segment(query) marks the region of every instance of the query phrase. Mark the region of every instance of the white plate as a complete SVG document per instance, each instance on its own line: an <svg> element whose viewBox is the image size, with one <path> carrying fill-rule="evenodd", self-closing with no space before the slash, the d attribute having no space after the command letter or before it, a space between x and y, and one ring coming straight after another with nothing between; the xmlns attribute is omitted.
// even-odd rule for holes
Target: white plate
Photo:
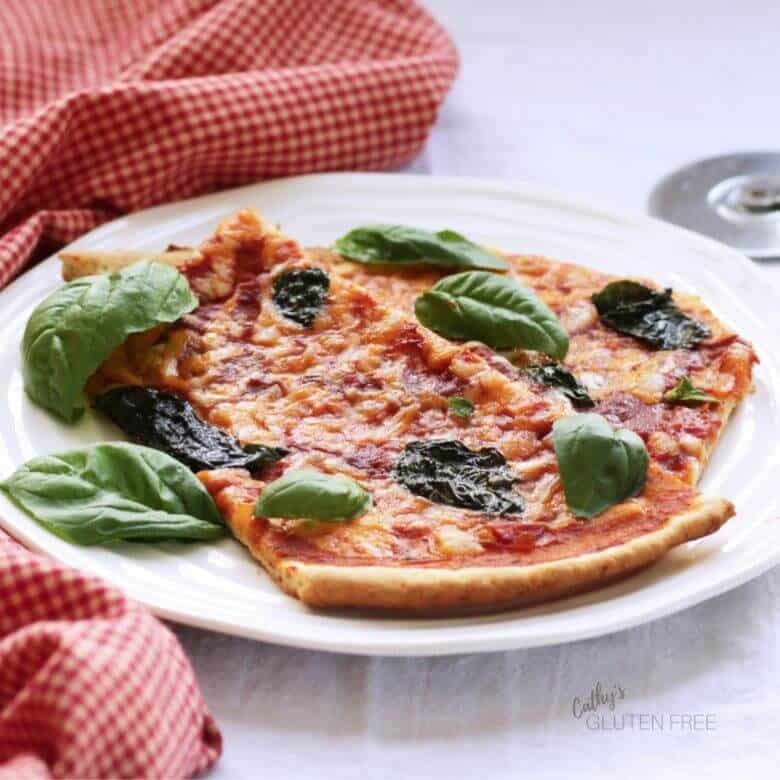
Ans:
<svg viewBox="0 0 780 780"><path fill-rule="evenodd" d="M90 249L133 248L158 250L169 244L196 244L210 233L221 219L247 204L257 208L306 245L327 244L356 224L380 221L412 224L430 228L452 227L482 243L579 262L614 273L648 276L674 287L699 292L716 313L754 343L762 360L756 371L756 392L738 409L704 477L701 489L733 499L739 514L714 536L679 548L654 567L618 585L546 606L485 617L457 619L393 619L368 615L317 613L281 593L233 539L205 545L124 545L116 549L78 548L47 533L2 497L0 501L0 524L22 541L66 563L106 578L165 618L221 631L294 646L355 653L397 655L447 654L545 645L600 635L661 617L728 590L765 571L780 560L777 481L780 432L780 373L774 351L780 320L771 287L747 259L719 244L645 217L610 213L524 187L470 179L371 174L333 174L280 180L147 210L100 227L71 246ZM50 259L19 279L0 295L0 477L31 457L117 436L115 430L90 414L75 427L64 426L29 401L23 392L18 347L29 311L60 282L58 260Z"/></svg>

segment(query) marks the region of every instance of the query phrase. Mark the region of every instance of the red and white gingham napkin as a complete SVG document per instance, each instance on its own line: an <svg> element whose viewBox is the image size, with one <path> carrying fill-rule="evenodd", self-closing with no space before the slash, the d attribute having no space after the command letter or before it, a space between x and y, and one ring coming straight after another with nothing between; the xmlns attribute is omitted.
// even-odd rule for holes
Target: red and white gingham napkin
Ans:
<svg viewBox="0 0 780 780"><path fill-rule="evenodd" d="M126 777L174 778L191 776L213 765L221 751L221 737L199 693L191 667L174 636L149 613L100 580L31 554L0 532L0 778L103 778Z"/></svg>
<svg viewBox="0 0 780 780"><path fill-rule="evenodd" d="M457 54L444 30L413 0L0 0L0 288L22 269L30 257L70 241L105 220L142 207L274 176L338 169L380 169L401 165L420 149L457 69ZM146 612L103 583L27 552L0 531L0 777L180 777L206 770L220 754L220 736L200 696L190 667L172 634Z"/></svg>
<svg viewBox="0 0 780 780"><path fill-rule="evenodd" d="M457 69L457 55L445 31L412 0L1 0L0 13L0 287L18 272L41 239L64 243L122 212L274 176L338 169L381 169L399 165L419 151Z"/></svg>

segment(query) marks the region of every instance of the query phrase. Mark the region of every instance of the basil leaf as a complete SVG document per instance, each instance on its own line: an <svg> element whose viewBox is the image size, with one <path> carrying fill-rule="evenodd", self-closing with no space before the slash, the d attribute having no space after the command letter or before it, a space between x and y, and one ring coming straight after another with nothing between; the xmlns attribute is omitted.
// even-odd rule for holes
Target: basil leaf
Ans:
<svg viewBox="0 0 780 780"><path fill-rule="evenodd" d="M329 279L324 270L315 267L285 271L275 277L273 283L273 301L285 317L307 328L311 327L317 315L324 305L326 300L329 287Z"/></svg>
<svg viewBox="0 0 780 780"><path fill-rule="evenodd" d="M478 340L495 349L520 348L539 351L561 360L566 354L569 342L567 333L552 311L532 292L512 279L481 271L474 271L444 277L415 301L415 315L423 325L448 338L462 340Z"/></svg>
<svg viewBox="0 0 780 780"><path fill-rule="evenodd" d="M301 468L289 471L282 477L266 486L256 503L255 516L264 517L309 519L329 522L349 520L365 513L372 505L371 494L355 481L346 477L326 474L310 469Z"/></svg>
<svg viewBox="0 0 780 780"><path fill-rule="evenodd" d="M334 249L346 259L369 265L425 265L434 267L484 269L498 271L508 271L508 263L500 256L483 248L452 230L444 230L434 233L413 227L380 224L360 227L352 230L334 243Z"/></svg>
<svg viewBox="0 0 780 780"><path fill-rule="evenodd" d="M189 402L173 394L148 387L122 386L110 390L95 398L95 406L104 413L136 443L162 450L194 471L223 468L242 468L252 471L279 460L287 454L286 449L256 444L242 445L226 432L202 420Z"/></svg>
<svg viewBox="0 0 780 780"><path fill-rule="evenodd" d="M643 440L635 433L627 429L614 430L602 416L592 413L583 413L560 419L553 424L552 438L567 504L575 516L592 517L640 492L645 485L649 459Z"/></svg>
<svg viewBox="0 0 780 780"><path fill-rule="evenodd" d="M56 290L35 309L27 323L22 344L24 387L32 400L70 423L78 419L86 406L83 389L88 379L111 353L131 334L148 330L162 323L172 323L199 304L190 289L186 278L172 267L156 263L142 262L111 274L79 278Z"/></svg>
<svg viewBox="0 0 780 780"><path fill-rule="evenodd" d="M0 488L20 507L48 530L66 540L81 545L103 544L120 540L208 540L223 536L225 530L212 498L194 475L184 466L164 453L129 443L115 442L33 459L0 484Z"/></svg>
<svg viewBox="0 0 780 780"><path fill-rule="evenodd" d="M668 288L662 292L655 291L639 283L629 280L610 282L600 292L593 295L592 299L604 324L620 332L636 337L660 349L692 348L711 335L709 328L684 314L672 300L672 290Z"/></svg>
<svg viewBox="0 0 780 780"><path fill-rule="evenodd" d="M509 469L505 458L501 452L493 448L472 450L462 443L453 439L410 442L396 461L392 474L393 478L412 493L433 502L499 515L522 512L524 505L523 499L514 489L517 480Z"/></svg>
<svg viewBox="0 0 780 780"><path fill-rule="evenodd" d="M686 376L683 376L675 387L664 394L663 400L669 403L719 403L719 399L701 390L694 387L690 379Z"/></svg>
<svg viewBox="0 0 780 780"><path fill-rule="evenodd" d="M572 402L576 408L590 408L595 405L584 386L579 382L573 374L560 364L549 364L545 365L531 366L524 368L521 372L534 382L543 385L557 389Z"/></svg>
<svg viewBox="0 0 780 780"><path fill-rule="evenodd" d="M462 419L469 419L475 409L473 403L464 397L458 396L453 396L447 399L448 408L451 414Z"/></svg>

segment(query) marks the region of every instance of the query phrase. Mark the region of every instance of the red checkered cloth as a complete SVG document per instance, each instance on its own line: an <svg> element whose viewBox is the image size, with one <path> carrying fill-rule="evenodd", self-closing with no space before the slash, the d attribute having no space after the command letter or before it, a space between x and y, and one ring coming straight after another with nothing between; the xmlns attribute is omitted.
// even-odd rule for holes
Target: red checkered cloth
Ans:
<svg viewBox="0 0 780 780"><path fill-rule="evenodd" d="M457 69L457 55L445 31L412 0L1 0L0 17L0 287L15 275L42 240L64 244L109 218L147 206L269 177L338 169L382 169L400 165L420 150Z"/></svg>
<svg viewBox="0 0 780 780"><path fill-rule="evenodd" d="M142 207L270 177L336 169L382 169L400 165L419 151L457 70L457 55L445 31L413 0L0 0L0 288L22 269L33 254L70 241L105 220ZM101 582L30 554L0 532L0 777L180 777L206 770L220 754L220 737L197 690L191 668L172 635L150 615Z"/></svg>
<svg viewBox="0 0 780 780"><path fill-rule="evenodd" d="M221 737L199 693L191 667L174 636L146 611L100 580L31 554L0 532L0 779L64 777L73 778L174 778L191 776L213 765L221 751Z"/></svg>

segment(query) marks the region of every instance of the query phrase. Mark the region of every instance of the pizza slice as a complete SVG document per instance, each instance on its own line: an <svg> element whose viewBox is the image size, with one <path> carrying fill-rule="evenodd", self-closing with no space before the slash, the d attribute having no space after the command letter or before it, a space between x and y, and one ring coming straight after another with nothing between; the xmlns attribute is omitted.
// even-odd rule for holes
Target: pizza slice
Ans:
<svg viewBox="0 0 780 780"><path fill-rule="evenodd" d="M451 343L421 326L389 292L396 284L373 285L340 272L343 263L309 252L249 211L226 221L181 268L201 305L172 327L131 337L93 376L88 390L94 397L115 386L151 387L187 400L202 418L248 445L279 449L285 456L252 471L233 468L206 470L199 474L232 531L284 590L313 606L373 607L433 613L494 610L549 600L609 583L652 563L674 546L714 531L734 513L728 500L704 497L662 463L651 461L642 491L591 518L576 517L568 506L551 433L556 422L573 415L569 398L541 387L479 343ZM256 504L272 482L302 469L352 480L371 495L371 506L353 519L338 523L257 515ZM454 401L468 405L468 415L458 414Z"/></svg>

